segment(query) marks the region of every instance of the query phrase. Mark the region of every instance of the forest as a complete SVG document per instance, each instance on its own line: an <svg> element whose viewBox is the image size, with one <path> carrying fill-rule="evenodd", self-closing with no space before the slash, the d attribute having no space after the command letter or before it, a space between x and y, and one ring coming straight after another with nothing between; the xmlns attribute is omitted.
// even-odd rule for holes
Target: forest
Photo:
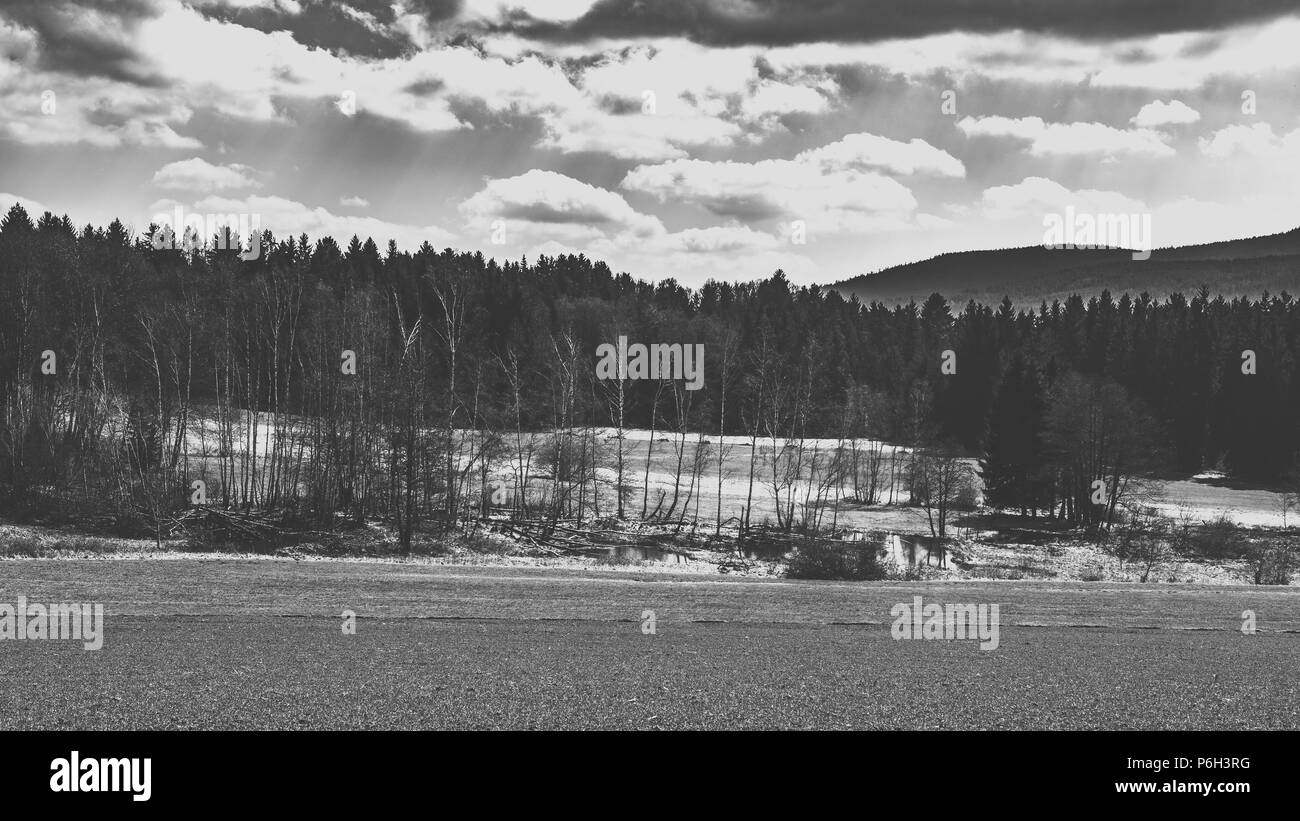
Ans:
<svg viewBox="0 0 1300 821"><path fill-rule="evenodd" d="M1294 488L1300 444L1300 305L1288 292L1225 300L1208 281L1195 293L1074 296L1020 311L1011 303L950 305L940 293L906 305L863 304L830 288L793 285L780 270L754 282L645 282L581 255L499 261L426 244L411 253L354 236L345 249L329 238L262 236L258 259L242 260L235 242L209 241L196 250L161 248L117 222L77 229L66 216L32 215L15 204L0 221L0 516L15 520L80 516L155 529L195 502L195 479L203 478L205 504L227 510L279 511L320 523L373 520L388 523L406 546L417 528L454 528L492 503L490 471L508 463L519 487L530 487L529 469L550 489L539 500L513 493L512 517L590 515L599 469L615 472L616 516L651 515L626 476L624 437L611 447L591 431L641 429L679 437L678 475L703 483L709 456L685 446L687 432L771 441L767 457L751 450L749 471L803 479L834 500L849 486L860 501L884 502L876 485L883 442L905 447L911 500L947 506L970 478L961 466L976 463L985 505L1100 532L1120 521L1137 479L1221 470L1237 483L1280 490ZM703 345L702 387L690 391L683 380L597 378L598 349L622 337L643 345ZM795 531L821 523L777 483L777 527ZM831 440L829 452L792 444Z"/></svg>

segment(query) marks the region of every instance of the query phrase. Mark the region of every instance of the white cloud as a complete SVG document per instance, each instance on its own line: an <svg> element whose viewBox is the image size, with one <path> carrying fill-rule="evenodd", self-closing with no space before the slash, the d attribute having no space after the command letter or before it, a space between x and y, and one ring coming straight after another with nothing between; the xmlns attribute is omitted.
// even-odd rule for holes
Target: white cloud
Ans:
<svg viewBox="0 0 1300 821"><path fill-rule="evenodd" d="M875 169L897 174L908 175L920 173L951 177L965 177L965 166L950 154L916 138L906 143L867 133L854 133L824 147L803 152L796 156L795 161L819 166L826 171Z"/></svg>
<svg viewBox="0 0 1300 821"><path fill-rule="evenodd" d="M758 84L751 95L745 97L741 107L744 115L754 121L770 115L783 115L797 113L816 114L828 110L829 102L826 96L813 87L792 84L768 80L764 80Z"/></svg>
<svg viewBox="0 0 1300 821"><path fill-rule="evenodd" d="M1200 113L1180 101L1175 99L1167 103L1157 100L1143 106L1130 122L1141 128L1153 128L1165 125L1178 124L1187 124L1199 121L1201 117Z"/></svg>
<svg viewBox="0 0 1300 821"><path fill-rule="evenodd" d="M253 169L242 164L215 165L197 157L166 164L153 175L152 182L162 188L184 190L196 193L204 193L243 188L260 188L261 184L253 175Z"/></svg>
<svg viewBox="0 0 1300 821"><path fill-rule="evenodd" d="M364 208L370 205L370 201L358 196L345 196L340 198L340 205L347 207L355 207Z"/></svg>
<svg viewBox="0 0 1300 821"><path fill-rule="evenodd" d="M701 206L721 216L749 221L788 217L816 224L819 230L868 229L881 217L905 219L916 206L916 201L906 186L877 173L846 170L827 173L815 164L789 160L767 160L751 163L726 161L674 160L656 165L641 165L629 172L620 186L655 196L662 201L685 201Z"/></svg>
<svg viewBox="0 0 1300 821"><path fill-rule="evenodd" d="M1128 154L1162 157L1175 156L1175 150L1166 143L1159 132L1144 128L1121 130L1099 123L1080 122L1068 123L1048 123L1036 116L1017 118L998 116L976 117L965 116L957 123L957 127L968 136L1007 137L1028 141L1030 153L1036 155L1077 155L1100 154L1109 156Z"/></svg>
<svg viewBox="0 0 1300 821"><path fill-rule="evenodd" d="M32 220L34 222L49 209L40 202L15 194L0 192L0 219L15 203L22 206Z"/></svg>
<svg viewBox="0 0 1300 821"><path fill-rule="evenodd" d="M753 230L747 226L733 224L703 228L689 228L659 237L652 241L646 250L667 253L713 254L722 253L769 251L785 247L789 242L772 234Z"/></svg>
<svg viewBox="0 0 1300 821"><path fill-rule="evenodd" d="M809 232L847 232L863 233L912 227L912 215L918 204L908 187L879 172L883 170L898 174L925 173L953 177L964 176L964 166L950 155L920 140L904 143L868 134L852 134L832 144L800 153L792 160L772 159L752 163L679 159L653 165L640 165L628 173L621 184L623 188L649 194L664 202L689 202L724 217L747 221L783 219L804 221Z"/></svg>
<svg viewBox="0 0 1300 821"><path fill-rule="evenodd" d="M1198 147L1204 155L1219 159L1242 156L1268 161L1300 161L1300 128L1285 135L1277 135L1270 124L1261 122L1250 126L1242 125L1231 125L1216 131L1207 138L1198 139Z"/></svg>
<svg viewBox="0 0 1300 821"><path fill-rule="evenodd" d="M1029 218L1034 224L1041 225L1041 218L1048 213L1059 213L1069 206L1082 213L1147 213L1150 209L1144 203L1117 192L1091 189L1072 190L1050 179L1032 175L1013 185L990 187L983 192L980 201L981 217L994 220Z"/></svg>
<svg viewBox="0 0 1300 821"><path fill-rule="evenodd" d="M511 12L524 12L535 19L548 21L565 22L580 18L596 4L597 0L465 0L462 10L462 16L471 19L478 18L498 22L508 19Z"/></svg>
<svg viewBox="0 0 1300 821"><path fill-rule="evenodd" d="M506 221L508 231L511 224L525 226L548 236L606 236L612 233L627 232L637 236L646 237L663 233L663 226L657 218L639 213L620 195L555 172L535 169L518 176L492 180L481 190L463 202L459 208L466 218L486 232L486 224L499 219Z"/></svg>

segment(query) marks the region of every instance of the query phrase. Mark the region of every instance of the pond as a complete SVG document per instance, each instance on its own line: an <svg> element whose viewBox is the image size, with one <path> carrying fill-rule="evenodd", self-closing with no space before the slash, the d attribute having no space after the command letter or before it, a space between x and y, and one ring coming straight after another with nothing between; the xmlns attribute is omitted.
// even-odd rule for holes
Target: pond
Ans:
<svg viewBox="0 0 1300 821"><path fill-rule="evenodd" d="M942 568L947 567L947 552L943 540L935 537L920 535L889 534L885 541L888 557L898 568L907 569L923 565Z"/></svg>
<svg viewBox="0 0 1300 821"><path fill-rule="evenodd" d="M876 531L872 532L852 534L847 540L874 544L883 550L882 560L900 569L909 569L924 565L942 568L947 567L947 553L943 540L930 536Z"/></svg>
<svg viewBox="0 0 1300 821"><path fill-rule="evenodd" d="M638 562L679 563L684 561L681 553L663 548L631 545L613 545L608 548L608 558L619 563Z"/></svg>

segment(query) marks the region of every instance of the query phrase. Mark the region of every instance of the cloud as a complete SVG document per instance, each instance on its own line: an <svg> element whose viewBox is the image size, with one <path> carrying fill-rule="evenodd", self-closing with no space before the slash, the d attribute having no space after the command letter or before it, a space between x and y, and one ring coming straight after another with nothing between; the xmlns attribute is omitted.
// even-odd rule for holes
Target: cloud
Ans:
<svg viewBox="0 0 1300 821"><path fill-rule="evenodd" d="M1030 153L1038 156L1099 154L1111 156L1125 154L1170 157L1176 154L1175 150L1165 142L1159 132L1145 128L1123 130L1093 122L1048 123L1036 116L1017 118L998 116L975 117L967 116L957 122L957 127L969 137L1008 137L1029 142Z"/></svg>
<svg viewBox="0 0 1300 821"><path fill-rule="evenodd" d="M663 225L657 218L639 213L620 195L555 172L535 169L514 177L492 180L480 191L463 202L459 208L467 219L481 224L501 219L509 223L524 224L545 233L560 233L584 235L626 232L643 237L664 233Z"/></svg>
<svg viewBox="0 0 1300 821"><path fill-rule="evenodd" d="M1139 111L1130 121L1140 128L1153 128L1165 125L1178 124L1187 124L1199 121L1201 117L1200 113L1178 100L1172 100L1167 103L1157 100L1143 106Z"/></svg>
<svg viewBox="0 0 1300 821"><path fill-rule="evenodd" d="M1285 135L1276 134L1270 124L1261 122L1250 126L1233 124L1214 132L1208 137L1198 139L1198 147L1203 155L1218 159L1245 157L1268 161L1300 161L1300 128Z"/></svg>
<svg viewBox="0 0 1300 821"><path fill-rule="evenodd" d="M195 149L203 147L199 140L179 134L174 127L188 123L194 113L184 102L161 95L155 89L97 79L80 80L73 83L46 73L28 71L0 58L0 136L27 145L56 145L82 143L101 148L132 146L166 149Z"/></svg>
<svg viewBox="0 0 1300 821"><path fill-rule="evenodd" d="M785 247L789 244L779 237L741 225L726 225L703 228L690 228L656 238L646 250L667 253L702 254L708 255L722 253L769 251Z"/></svg>
<svg viewBox="0 0 1300 821"><path fill-rule="evenodd" d="M345 196L340 198L340 205L347 207L353 207L364 208L369 207L370 203L368 200L358 196Z"/></svg>
<svg viewBox="0 0 1300 821"><path fill-rule="evenodd" d="M0 219L15 203L21 205L34 222L49 209L39 202L16 194L0 192Z"/></svg>
<svg viewBox="0 0 1300 821"><path fill-rule="evenodd" d="M161 3L151 0L10 0L0 7L0 18L33 33L39 44L34 53L34 68L75 77L99 78L146 86L159 86L164 82L135 40L141 23L157 15Z"/></svg>
<svg viewBox="0 0 1300 821"><path fill-rule="evenodd" d="M542 145L569 153L598 152L628 160L665 160L690 156L686 148L729 147L748 133L761 133L775 128L784 115L821 113L830 109L838 91L833 80L823 72L803 69L774 76L760 76L759 54L753 49L709 49L690 43L669 41L606 51L588 65L580 65L574 74L574 95L551 98L560 102L541 112L549 135Z"/></svg>
<svg viewBox="0 0 1300 821"><path fill-rule="evenodd" d="M1263 23L1231 29L1212 35L1192 33L1162 35L1145 42L1131 40L1111 45L1110 51L1115 54L1124 47L1141 49L1141 60L1105 60L1102 54L1094 63L1087 82L1098 89L1114 87L1171 90L1192 90L1201 88L1217 77L1232 78L1247 89L1300 66L1300 50L1294 47L1300 39L1300 17L1289 16Z"/></svg>
<svg viewBox="0 0 1300 821"><path fill-rule="evenodd" d="M522 16L535 21L562 22L577 20L587 14L598 0L463 0L462 18L472 20L487 20L497 23L507 23L513 19Z"/></svg>
<svg viewBox="0 0 1300 821"><path fill-rule="evenodd" d="M242 188L260 188L261 184L253 175L253 169L243 165L214 165L196 156L188 160L172 162L165 165L154 174L151 182L162 188L184 190L196 193L203 193Z"/></svg>
<svg viewBox="0 0 1300 821"><path fill-rule="evenodd" d="M830 104L828 97L817 89L812 87L768 80L764 80L757 85L752 93L744 99L741 107L745 116L752 120L759 120L765 117L793 114L816 114L829 110Z"/></svg>
<svg viewBox="0 0 1300 821"><path fill-rule="evenodd" d="M1089 189L1072 190L1050 179L1032 175L1013 185L994 186L983 191L979 203L978 216L993 220L1029 218L1037 225L1041 225L1041 218L1048 213L1060 213L1069 206L1082 213L1146 213L1150 211L1146 204L1117 192Z"/></svg>
<svg viewBox="0 0 1300 821"><path fill-rule="evenodd" d="M680 37L713 45L759 44L776 45L816 42L872 42L962 30L984 33L1018 30L1081 39L1099 39L1219 28L1287 16L1295 11L1291 0L1258 0L1248 3L1203 3L1190 5L1178 0L1103 0L1085 5L1071 0L1037 0L1032 3L1009 3L1004 0L939 0L923 3L898 3L891 0L710 0L603 0L578 17L544 20L531 13L533 3L526 4L530 14L500 20L498 27L527 37L570 42L607 38ZM575 0L567 10L571 15L583 5Z"/></svg>
<svg viewBox="0 0 1300 821"><path fill-rule="evenodd" d="M867 133L849 134L836 142L820 148L801 152L794 161L818 166L827 171L875 169L901 175L928 174L950 177L965 177L965 169L962 163L947 152L932 146L923 140L915 138L906 143Z"/></svg>
<svg viewBox="0 0 1300 821"><path fill-rule="evenodd" d="M898 174L929 174L957 177L965 175L961 162L919 139L904 143L865 133L849 135L827 146L802 152L792 160L774 159L749 163L730 161L674 160L654 165L640 165L628 173L621 184L623 188L649 194L665 202L688 202L723 217L749 221L783 218L804 220L810 231L851 231L859 233L906 228L918 203L908 188L880 171Z"/></svg>
<svg viewBox="0 0 1300 821"><path fill-rule="evenodd" d="M620 187L653 195L660 200L685 202L701 206L719 216L750 221L785 217L815 221L824 226L840 226L859 221L863 216L889 214L904 215L916 208L916 201L908 189L890 178L871 172L844 171L824 173L815 165L789 160L765 160L753 163L727 161L674 160L656 165L641 165L629 172Z"/></svg>

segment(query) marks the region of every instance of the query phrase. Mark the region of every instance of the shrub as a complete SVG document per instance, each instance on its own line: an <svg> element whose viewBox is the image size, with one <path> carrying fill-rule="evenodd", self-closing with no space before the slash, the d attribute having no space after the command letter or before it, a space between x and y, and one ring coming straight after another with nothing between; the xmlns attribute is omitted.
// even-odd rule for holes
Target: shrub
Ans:
<svg viewBox="0 0 1300 821"><path fill-rule="evenodd" d="M1300 561L1300 557L1291 545L1284 543L1259 542L1248 546L1246 553L1246 563L1252 575L1253 583L1259 585L1289 585L1292 575Z"/></svg>
<svg viewBox="0 0 1300 821"><path fill-rule="evenodd" d="M880 580L886 577L885 568L881 565L879 548L869 544L853 545L831 544L820 542L808 542L797 547L790 556L786 577L799 579L856 580Z"/></svg>
<svg viewBox="0 0 1300 821"><path fill-rule="evenodd" d="M1206 523L1194 529L1185 543L1187 551L1195 555L1216 559L1239 558L1247 552L1249 545L1239 526L1226 516L1222 516L1213 522Z"/></svg>
<svg viewBox="0 0 1300 821"><path fill-rule="evenodd" d="M1080 574L1080 580L1087 582L1096 582L1105 580L1106 577L1104 568L1100 565L1095 564L1084 567Z"/></svg>

